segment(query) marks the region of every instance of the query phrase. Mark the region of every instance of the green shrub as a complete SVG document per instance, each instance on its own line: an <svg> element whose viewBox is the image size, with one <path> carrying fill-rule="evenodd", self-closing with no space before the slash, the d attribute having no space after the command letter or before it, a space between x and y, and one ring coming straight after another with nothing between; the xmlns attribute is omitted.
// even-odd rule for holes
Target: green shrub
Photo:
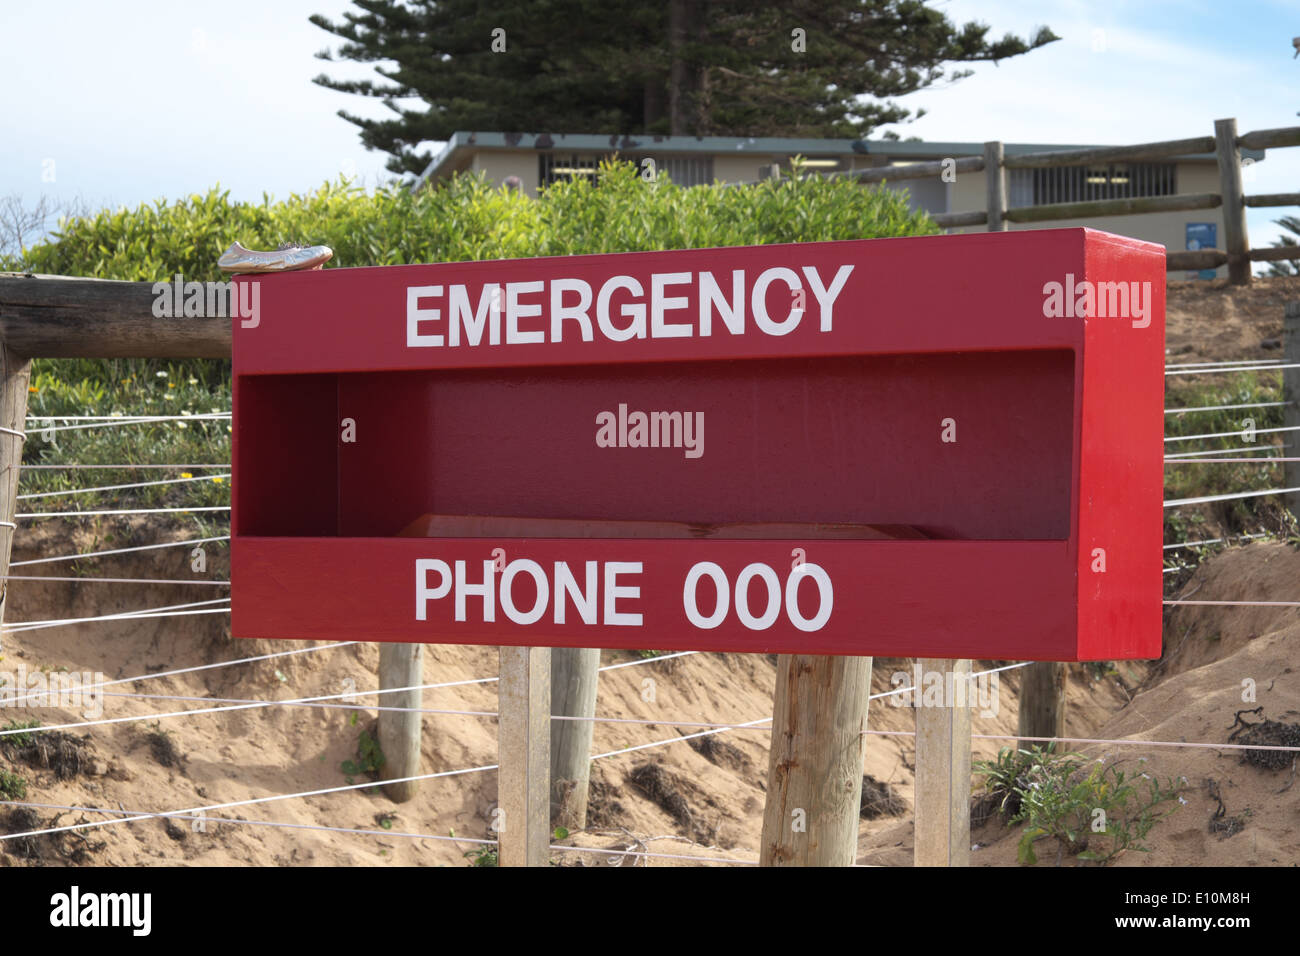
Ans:
<svg viewBox="0 0 1300 956"><path fill-rule="evenodd" d="M11 720L0 726L0 731L5 731L4 736L0 736L0 748L11 748L16 750L27 746L33 743L36 735L28 733L10 733L14 731L25 731L41 727L39 720L29 720L25 721ZM0 687L4 686L0 682Z"/></svg>
<svg viewBox="0 0 1300 956"><path fill-rule="evenodd" d="M1161 805L1177 798L1179 792L1171 780L1163 788L1151 774L1129 775L1112 763L1101 760L1088 764L1079 753L1056 754L1050 746L1046 749L1017 750L1002 748L996 761L976 762L975 771L985 776L987 790L1001 799L1000 808L1012 824L1025 823L1016 853L1019 863L1036 864L1035 842L1053 836L1063 852L1092 862L1108 863L1126 850L1148 852L1142 841L1157 822L1178 808L1161 810Z"/></svg>
<svg viewBox="0 0 1300 956"><path fill-rule="evenodd" d="M25 799L27 794L26 778L0 768L0 799L17 801Z"/></svg>
<svg viewBox="0 0 1300 956"><path fill-rule="evenodd" d="M192 280L220 280L216 259L235 238L252 248L273 248L285 241L329 244L336 252L331 266L359 266L675 249L912 235L938 232L925 213L910 211L902 193L819 177L789 178L743 187L677 187L664 175L645 183L633 165L615 162L602 165L599 187L585 180L551 185L537 200L489 184L482 176L459 175L444 186L413 194L396 183L369 193L342 180L280 202L236 203L218 189L172 202L164 201L63 221L52 240L27 250L20 265L34 272L156 282L180 272Z"/></svg>

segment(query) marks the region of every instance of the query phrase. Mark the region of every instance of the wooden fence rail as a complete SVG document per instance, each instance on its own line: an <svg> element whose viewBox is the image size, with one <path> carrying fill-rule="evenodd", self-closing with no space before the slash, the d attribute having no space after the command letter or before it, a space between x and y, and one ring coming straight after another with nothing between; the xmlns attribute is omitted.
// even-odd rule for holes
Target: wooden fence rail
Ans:
<svg viewBox="0 0 1300 956"><path fill-rule="evenodd" d="M1300 127L1271 128L1237 135L1235 119L1216 120L1216 135L1130 145L1055 150L1005 155L1002 142L986 142L983 155L885 166L823 174L829 178L847 178L863 184L906 181L984 171L988 182L986 209L931 214L931 218L944 229L985 226L991 231L1002 231L1008 222L1020 224L1223 208L1225 248L1167 252L1168 271L1208 269L1228 264L1230 282L1241 285L1250 281L1249 263L1300 259L1300 246L1251 249L1247 238L1245 209L1300 205L1300 192L1243 195L1241 150L1300 146ZM1215 154L1219 166L1221 187L1218 193L1190 193L1010 207L1006 206L1005 169L1045 169L1118 162L1139 162L1205 153ZM997 168L1002 176L989 173Z"/></svg>

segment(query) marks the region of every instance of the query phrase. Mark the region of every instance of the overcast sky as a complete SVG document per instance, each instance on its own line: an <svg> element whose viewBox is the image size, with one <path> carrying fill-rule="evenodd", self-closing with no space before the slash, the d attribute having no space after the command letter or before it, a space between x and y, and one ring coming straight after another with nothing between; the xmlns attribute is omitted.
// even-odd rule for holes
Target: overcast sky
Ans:
<svg viewBox="0 0 1300 956"><path fill-rule="evenodd" d="M367 76L370 68L355 64L324 64L312 55L335 39L306 20L315 11L337 19L347 0L276 0L218 5L187 0L64 0L58 3L0 0L0 81L7 93L0 117L0 196L19 192L30 204L43 194L105 207L178 197L219 184L241 200L308 190L345 171L373 184L383 174L384 155L363 150L353 127L335 115L338 108L377 117L387 112L378 104L318 87L310 79L324 69L336 76ZM952 0L939 6L954 20L982 19L996 36L1048 24L1063 40L1000 65L978 64L973 77L907 97L903 103L929 111L920 121L896 128L901 135L934 140L1120 144L1212 134L1214 118L1236 116L1241 131L1300 124L1300 60L1293 59L1292 37L1300 36L1300 4L1294 0L1031 0ZM1254 170L1247 192L1279 192L1300 189L1300 148L1274 150ZM1249 210L1252 245L1267 245L1279 232L1269 221L1292 210Z"/></svg>

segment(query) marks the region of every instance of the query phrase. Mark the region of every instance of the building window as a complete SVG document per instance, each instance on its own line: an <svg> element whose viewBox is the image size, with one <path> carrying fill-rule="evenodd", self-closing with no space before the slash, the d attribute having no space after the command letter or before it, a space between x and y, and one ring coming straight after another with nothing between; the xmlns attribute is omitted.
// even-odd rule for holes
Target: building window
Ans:
<svg viewBox="0 0 1300 956"><path fill-rule="evenodd" d="M596 169L603 156L594 154L586 155L566 155L544 152L539 154L539 184L543 186L580 179L591 179L594 183L596 176Z"/></svg>
<svg viewBox="0 0 1300 956"><path fill-rule="evenodd" d="M539 184L543 186L578 179L588 179L594 183L598 182L597 169L603 159L611 157L632 163L641 169L643 159L653 159L657 172L667 173L673 183L682 186L710 185L713 180L713 160L711 156L697 157L648 156L621 154L555 154L543 152L539 154Z"/></svg>
<svg viewBox="0 0 1300 956"><path fill-rule="evenodd" d="M1008 203L1012 208L1050 204L1167 195L1176 193L1175 163L1114 163L1052 168L1010 169L1008 183Z"/></svg>
<svg viewBox="0 0 1300 956"><path fill-rule="evenodd" d="M667 157L656 160L658 169L667 173L674 184L685 187L709 185L713 182L713 159L710 155L703 157Z"/></svg>

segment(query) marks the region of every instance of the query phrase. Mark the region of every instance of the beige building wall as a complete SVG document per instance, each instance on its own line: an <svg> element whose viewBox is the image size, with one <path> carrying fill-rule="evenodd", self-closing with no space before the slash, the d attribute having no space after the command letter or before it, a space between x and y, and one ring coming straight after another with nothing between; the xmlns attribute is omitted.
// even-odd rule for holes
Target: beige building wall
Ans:
<svg viewBox="0 0 1300 956"><path fill-rule="evenodd" d="M738 155L715 155L713 161L713 174L715 179L727 183L756 181L760 178L760 168L769 165L773 162L773 156L747 153Z"/></svg>
<svg viewBox="0 0 1300 956"><path fill-rule="evenodd" d="M1185 225L1194 222L1212 222L1217 223L1220 249L1223 242L1223 224L1221 208L1177 212L1067 220L1027 224L1008 224L1011 229L1067 228L1084 226L1161 244L1171 252L1185 249ZM900 181L895 188L908 188L918 203L932 209L946 209L953 212L980 210L985 207L985 178L983 172L958 174L954 183L926 180ZM485 150L474 154L468 165L469 170L485 172L490 181L499 184L512 175L520 177L526 195L536 197L539 183L538 154L535 150ZM724 182L742 182L758 180L761 168L780 158L766 154L745 153L737 155L715 154L713 162L714 179ZM1182 162L1176 167L1176 188L1179 193L1219 192L1218 166L1212 162ZM864 157L851 157L850 167L866 166L870 162ZM981 232L983 227L966 227L953 232ZM1172 273L1170 278L1182 278L1190 273ZM1215 271L1219 276L1226 275L1226 266Z"/></svg>
<svg viewBox="0 0 1300 956"><path fill-rule="evenodd" d="M1217 224L1219 248L1223 248L1224 239L1222 209L1218 208L1162 213L1063 220L1025 224L1008 223L1009 228L1013 230L1086 227L1162 244L1171 252L1184 251L1186 244L1186 223L1212 222ZM1211 192L1217 193L1220 189L1217 164L1210 162L1186 162L1176 164L1175 187L1179 194ZM986 204L984 172L958 174L956 183L950 184L950 212L983 210ZM951 230L960 233L985 231L979 226ZM1182 279L1190 273L1170 273L1170 279ZM1226 275L1226 267L1220 267L1215 274L1221 277Z"/></svg>
<svg viewBox="0 0 1300 956"><path fill-rule="evenodd" d="M490 150L475 153L469 168L475 172L483 171L490 181L500 185L510 175L518 176L522 182L524 194L536 198L539 182L539 163L537 151Z"/></svg>

